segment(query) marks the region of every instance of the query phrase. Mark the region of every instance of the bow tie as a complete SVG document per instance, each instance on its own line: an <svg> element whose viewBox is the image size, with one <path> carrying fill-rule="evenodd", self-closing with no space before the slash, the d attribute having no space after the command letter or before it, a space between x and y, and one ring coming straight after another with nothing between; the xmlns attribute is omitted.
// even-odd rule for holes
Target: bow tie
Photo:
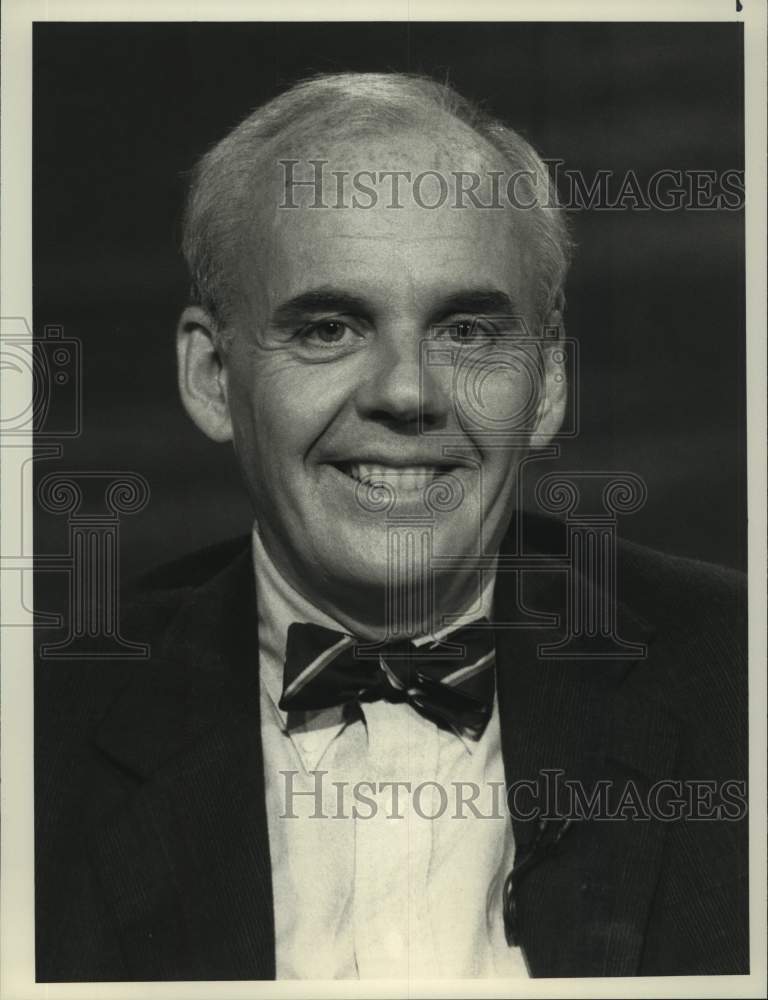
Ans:
<svg viewBox="0 0 768 1000"><path fill-rule="evenodd" d="M407 702L422 714L441 725L480 737L490 717L495 687L493 631L486 619L480 619L438 640L418 646L406 639L381 643L364 643L353 636L313 624L293 622L288 629L283 690L279 705L282 710L315 710L357 701L384 699L391 702Z"/></svg>

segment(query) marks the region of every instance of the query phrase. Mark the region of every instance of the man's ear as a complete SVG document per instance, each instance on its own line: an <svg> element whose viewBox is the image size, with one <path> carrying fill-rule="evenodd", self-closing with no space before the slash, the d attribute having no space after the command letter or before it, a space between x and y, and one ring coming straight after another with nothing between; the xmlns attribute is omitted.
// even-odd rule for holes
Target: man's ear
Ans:
<svg viewBox="0 0 768 1000"><path fill-rule="evenodd" d="M530 448L542 448L549 444L561 427L565 414L568 396L566 362L566 353L562 343L565 334L561 307L557 306L550 313L545 324L550 330L555 327L559 331L557 337L542 340L542 351L544 366L544 383L542 396L539 406L536 426L531 436Z"/></svg>
<svg viewBox="0 0 768 1000"><path fill-rule="evenodd" d="M184 407L193 421L208 437L217 442L226 442L232 440L232 426L228 403L227 375L215 322L205 310L196 306L185 308L180 318L177 330L177 361L179 390Z"/></svg>

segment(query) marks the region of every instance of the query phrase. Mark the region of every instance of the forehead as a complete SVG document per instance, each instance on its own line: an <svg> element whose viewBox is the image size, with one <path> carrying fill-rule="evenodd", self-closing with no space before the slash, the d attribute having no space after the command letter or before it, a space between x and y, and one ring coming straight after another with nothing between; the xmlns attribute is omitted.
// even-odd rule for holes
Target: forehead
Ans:
<svg viewBox="0 0 768 1000"><path fill-rule="evenodd" d="M268 308L318 285L329 285L374 298L409 298L414 306L460 287L500 287L527 308L530 265L530 223L523 211L505 207L478 207L461 190L477 183L476 194L483 205L492 204L492 172L510 173L498 153L467 129L450 126L436 136L410 131L333 143L308 143L302 155L281 156L259 213L250 252L245 255L243 280L249 299L256 293ZM308 185L292 183L288 194L285 181L312 180ZM314 182L322 184L320 199ZM288 158L298 162L285 166Z"/></svg>

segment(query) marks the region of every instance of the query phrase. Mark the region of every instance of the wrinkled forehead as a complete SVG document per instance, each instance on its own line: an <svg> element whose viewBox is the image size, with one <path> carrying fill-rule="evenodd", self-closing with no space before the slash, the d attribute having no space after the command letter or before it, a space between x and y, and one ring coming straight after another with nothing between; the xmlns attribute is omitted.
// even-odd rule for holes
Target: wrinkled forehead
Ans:
<svg viewBox="0 0 768 1000"><path fill-rule="evenodd" d="M387 204L395 209L412 204L427 211L461 201L470 206L473 198L457 196L471 188L476 197L489 193L495 177L510 172L510 167L498 150L467 126L442 113L438 121L418 127L391 128L374 133L369 129L342 136L296 136L276 145L269 158L267 182L263 189L267 213L289 205L311 210L327 205L338 211L349 205L364 211Z"/></svg>
<svg viewBox="0 0 768 1000"><path fill-rule="evenodd" d="M314 272L325 280L342 267L346 273L381 277L381 271L407 268L410 280L417 285L434 271L435 259L444 263L447 279L459 281L463 271L491 270L498 277L507 269L518 286L533 267L528 213L493 199L511 169L499 152L470 129L449 119L443 128L418 131L410 127L380 135L362 134L337 139L325 136L283 144L270 156L262 186L251 202L246 251L241 257L243 286L250 301L256 296L269 302L277 295L296 291Z"/></svg>

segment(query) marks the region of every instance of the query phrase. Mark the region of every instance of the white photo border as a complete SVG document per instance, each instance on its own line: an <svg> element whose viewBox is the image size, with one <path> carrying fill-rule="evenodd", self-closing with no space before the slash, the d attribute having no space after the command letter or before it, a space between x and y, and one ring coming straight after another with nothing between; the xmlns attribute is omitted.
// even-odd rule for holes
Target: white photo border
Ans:
<svg viewBox="0 0 768 1000"><path fill-rule="evenodd" d="M0 278L0 316L25 318L31 329L32 309L32 25L39 21L420 21L424 20L742 22L745 30L746 273L750 719L750 927L752 972L747 976L495 981L485 980L386 982L169 982L36 984L34 976L33 642L30 629L13 627L0 628L2 713L0 733L2 738L0 916L0 996L6 1000L79 1000L119 998L195 998L429 996L540 997L758 997L766 994L766 538L766 13L765 0L731 0L512 0L473 0L472 4L445 0L258 0L5 0L2 24L2 256ZM1 553L15 552L15 534L24 514L18 480L2 474ZM31 373L26 385L18 376L2 385L10 411L19 412L32 397ZM19 588L2 588L0 622L14 620ZM32 437L14 442L14 462L32 451ZM1 473L10 472L8 456L0 449Z"/></svg>

